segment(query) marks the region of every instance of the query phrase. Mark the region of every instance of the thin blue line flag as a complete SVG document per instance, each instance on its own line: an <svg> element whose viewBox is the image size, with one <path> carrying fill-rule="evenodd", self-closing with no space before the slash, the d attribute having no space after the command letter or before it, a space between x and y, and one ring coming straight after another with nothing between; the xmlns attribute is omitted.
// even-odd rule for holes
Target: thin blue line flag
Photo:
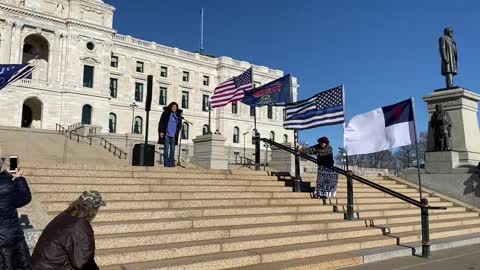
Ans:
<svg viewBox="0 0 480 270"><path fill-rule="evenodd" d="M267 105L274 106L283 106L288 103L292 103L292 97L291 88L292 90L291 76L289 73L288 75L251 90L245 91L245 95L242 101L242 103L249 105L252 107L259 107Z"/></svg>
<svg viewBox="0 0 480 270"><path fill-rule="evenodd" d="M285 109L286 117L284 124L284 129L295 129L300 130L313 128L323 126L333 125L337 124L344 123L344 90L343 85L317 94L307 99L295 102L296 103L287 104Z"/></svg>
<svg viewBox="0 0 480 270"><path fill-rule="evenodd" d="M18 80L28 77L32 72L34 68L35 67L29 64L0 64L0 90L4 88L6 86Z"/></svg>

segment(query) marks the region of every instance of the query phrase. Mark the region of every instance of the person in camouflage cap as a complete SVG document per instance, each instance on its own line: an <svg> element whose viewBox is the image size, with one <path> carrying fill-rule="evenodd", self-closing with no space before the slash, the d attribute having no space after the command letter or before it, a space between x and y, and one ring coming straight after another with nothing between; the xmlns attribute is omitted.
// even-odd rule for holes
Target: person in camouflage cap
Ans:
<svg viewBox="0 0 480 270"><path fill-rule="evenodd" d="M99 270L94 258L95 250L95 245L94 232L92 228L91 223L96 216L100 207L107 205L98 191L89 190L82 193L70 206L51 221L44 230L38 241L32 256L32 260L33 270L45 270L49 269L61 270L84 269Z"/></svg>

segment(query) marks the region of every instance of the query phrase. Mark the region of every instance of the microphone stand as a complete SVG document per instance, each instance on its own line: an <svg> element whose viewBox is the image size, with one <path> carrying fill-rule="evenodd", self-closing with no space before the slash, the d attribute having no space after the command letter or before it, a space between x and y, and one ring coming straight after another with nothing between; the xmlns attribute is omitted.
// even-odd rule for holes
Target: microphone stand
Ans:
<svg viewBox="0 0 480 270"><path fill-rule="evenodd" d="M183 168L185 168L185 167L181 165L181 147L182 143L183 127L183 123L181 124L180 135L180 140L179 144L178 155L177 166L179 166ZM193 125L194 124L184 118L185 117L181 116L182 122L184 121L185 122L189 124L189 125Z"/></svg>

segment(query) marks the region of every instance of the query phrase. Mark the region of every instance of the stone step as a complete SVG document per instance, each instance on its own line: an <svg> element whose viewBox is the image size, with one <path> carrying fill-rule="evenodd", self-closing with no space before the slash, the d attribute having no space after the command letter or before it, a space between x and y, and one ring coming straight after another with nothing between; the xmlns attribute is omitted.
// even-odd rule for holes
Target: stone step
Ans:
<svg viewBox="0 0 480 270"><path fill-rule="evenodd" d="M54 177L42 176L33 176L28 178L28 182L34 184L101 184L124 185L140 185L163 184L167 182L171 183L171 181L179 181L179 179L170 177L166 178L144 178L122 177L115 177L111 178L107 177L70 177L72 176L67 177L53 176ZM282 182L275 179L262 177L257 177L253 179L239 178L231 178L225 179L211 180L218 184L222 181L238 180L247 182L252 181ZM180 180L198 181L204 180L209 180L211 179L195 178L190 179L182 179Z"/></svg>
<svg viewBox="0 0 480 270"><path fill-rule="evenodd" d="M154 200L197 199L234 199L247 198L254 199L258 198L262 199L269 198L309 198L309 195L305 193L281 192L219 192L158 192L130 193L126 192L122 193L116 193L106 192L101 195L107 202L128 200L131 201ZM75 192L71 193L35 193L35 196L44 202L67 201L73 201L79 197L79 193Z"/></svg>
<svg viewBox="0 0 480 270"><path fill-rule="evenodd" d="M211 228L183 230L160 231L110 235L100 235L96 237L96 243L97 249L103 249L129 247L148 245L156 245L205 240L235 238L249 236L251 237L256 236L278 234L287 234L296 235L300 233L312 234L323 233L327 233L327 240L356 237L362 236L365 229L373 229L385 233L396 233L421 230L421 226L420 222L394 224L390 224L367 226L363 220L351 221L343 221L312 222L277 224L272 224L268 226L246 226ZM431 229L443 228L457 226L480 224L480 219L476 217L473 218L432 221L430 225ZM321 241L317 239L315 241Z"/></svg>
<svg viewBox="0 0 480 270"><path fill-rule="evenodd" d="M42 193L51 192L82 192L86 190L91 190L93 189L103 193L104 192L166 192L191 191L205 192L208 191L241 191L239 192L248 191L292 191L292 187L285 187L281 185L270 186L258 185L241 186L231 185L221 186L223 185L199 186L182 186L180 187L176 185L90 185L58 184L54 185L46 184L36 184L31 186L32 193L44 192Z"/></svg>
<svg viewBox="0 0 480 270"><path fill-rule="evenodd" d="M262 263L268 263L345 252L361 249L396 245L398 240L399 244L420 241L420 231L415 231L385 236L381 235L369 235L371 230L365 230L363 235L354 238L313 241L327 237L322 232L298 234L294 237L291 234L261 237L249 238L248 237L237 239L202 241L176 244L158 245L117 249L101 250L97 251L97 261L100 265L119 264L150 261L155 257L160 263L162 259L170 259L219 253L222 252L248 250L249 252L260 255ZM452 228L431 229L431 239L436 239L455 236L472 234L480 232L480 226L472 225ZM302 243L290 244L294 240ZM336 235L343 235L339 231ZM302 235L304 240L309 242L302 242Z"/></svg>
<svg viewBox="0 0 480 270"><path fill-rule="evenodd" d="M405 215L420 215L420 209L418 208L413 208L408 209L381 210L365 210L359 211L356 215L357 217L362 218L372 218L389 216L390 217ZM450 207L445 210L431 210L428 212L433 213L447 213L462 212L466 212L466 208L464 207Z"/></svg>
<svg viewBox="0 0 480 270"><path fill-rule="evenodd" d="M280 213L280 221L269 222L262 224L261 223L232 225L228 227L230 235L235 236L239 236L268 234L272 231L282 233L300 231L304 228L307 230L312 230L326 228L345 228L359 226L379 226L388 224L405 223L420 223L420 215L409 215L403 216L378 218L374 220L362 219L346 222L341 215L337 215L338 220L332 219L330 215L326 215L326 220L313 219L312 221L297 221L293 218L287 219L292 221L282 222L286 218ZM196 229L193 225L193 220L187 219L171 219L169 220L142 220L111 222L95 222L94 225L96 235L132 233L136 233L171 230ZM429 219L433 222L437 220L478 218L478 213L465 212L463 213L453 213L431 214ZM202 227L205 229L213 230L217 228L221 230L226 227ZM313 214L323 216L326 214L319 213Z"/></svg>

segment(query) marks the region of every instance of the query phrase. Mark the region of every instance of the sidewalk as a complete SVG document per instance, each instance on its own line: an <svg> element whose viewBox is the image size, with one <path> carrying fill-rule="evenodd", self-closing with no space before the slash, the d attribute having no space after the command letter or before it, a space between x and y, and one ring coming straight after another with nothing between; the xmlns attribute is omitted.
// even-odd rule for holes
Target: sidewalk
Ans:
<svg viewBox="0 0 480 270"><path fill-rule="evenodd" d="M361 265L356 267L344 268L346 270L480 270L480 244L432 252L432 255L430 259L424 259L420 257L413 256L409 257L402 257L380 262Z"/></svg>

